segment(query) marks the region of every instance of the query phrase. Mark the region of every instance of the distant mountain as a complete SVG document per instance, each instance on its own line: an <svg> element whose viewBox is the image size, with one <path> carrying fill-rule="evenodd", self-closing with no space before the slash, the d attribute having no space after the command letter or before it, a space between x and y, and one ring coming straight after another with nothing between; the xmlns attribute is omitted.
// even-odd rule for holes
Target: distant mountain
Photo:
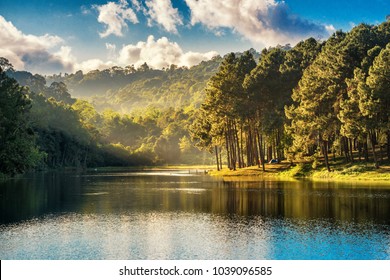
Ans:
<svg viewBox="0 0 390 280"><path fill-rule="evenodd" d="M150 68L146 63L137 68L130 66L124 68L120 67L114 67L100 71L95 70L85 74L81 71L71 74L47 76L46 78L47 84L55 83L65 83L72 97L89 99L99 111L109 108L121 112L130 112L137 109L142 109L152 105L163 109L168 107L181 108L191 105L196 106L200 104L203 100L203 91L210 77L216 73L221 62L222 58L218 56L208 61L204 61L197 65L189 68L172 65L168 68L160 70Z"/></svg>
<svg viewBox="0 0 390 280"><path fill-rule="evenodd" d="M21 85L30 87L31 91L44 94L47 98L52 97L59 101L63 101L67 103L72 103L73 98L79 98L86 99L92 103L98 111L109 109L123 113L127 113L142 110L149 107L156 107L162 109L172 108L176 109L195 108L199 107L204 98L204 90L209 79L216 73L223 58L218 56L211 60L202 62L190 68L173 65L167 68L159 69L152 69L145 63L137 68L133 66L120 67L116 66L103 70L94 70L85 74L81 70L75 73L48 76L34 75L28 72L9 70L9 75L17 80ZM253 49L249 50L257 61L261 55ZM235 53L237 57L243 53Z"/></svg>
<svg viewBox="0 0 390 280"><path fill-rule="evenodd" d="M204 90L210 77L216 73L222 60L222 57L217 57L212 60L204 62L190 68L178 67L172 66L164 71L150 70L146 71L143 77L136 80L118 89L110 89L104 96L93 98L93 104L100 110L108 107L121 112L128 112L141 109L152 106L162 109L171 107L176 109L190 106L197 107L203 102L204 96Z"/></svg>

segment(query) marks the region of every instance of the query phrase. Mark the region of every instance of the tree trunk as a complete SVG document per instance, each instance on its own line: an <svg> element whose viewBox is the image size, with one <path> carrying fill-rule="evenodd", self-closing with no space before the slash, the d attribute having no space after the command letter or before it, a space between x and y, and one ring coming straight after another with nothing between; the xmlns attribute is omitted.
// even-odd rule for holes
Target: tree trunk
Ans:
<svg viewBox="0 0 390 280"><path fill-rule="evenodd" d="M269 145L267 151L267 162L269 162L272 158L272 145Z"/></svg>
<svg viewBox="0 0 390 280"><path fill-rule="evenodd" d="M235 133L231 131L231 146L232 154L231 152L232 158L232 166L234 171L236 170L237 166L237 148L236 143L234 138L234 134L232 133Z"/></svg>
<svg viewBox="0 0 390 280"><path fill-rule="evenodd" d="M277 145L277 141L276 138L274 144L274 148L273 152L274 154L273 158L278 158Z"/></svg>
<svg viewBox="0 0 390 280"><path fill-rule="evenodd" d="M376 154L375 149L375 140L374 136L375 137L373 133L371 132L369 132L369 136L371 143L373 156L374 160L375 168L379 168L379 163L378 163Z"/></svg>
<svg viewBox="0 0 390 280"><path fill-rule="evenodd" d="M367 136L363 145L364 153L365 161L368 162L369 162L368 147L368 141Z"/></svg>
<svg viewBox="0 0 390 280"><path fill-rule="evenodd" d="M261 167L260 162L260 157L258 148L260 145L257 139L257 137L256 133L253 133L251 138L253 153L254 160L253 164L258 166L259 169Z"/></svg>
<svg viewBox="0 0 390 280"><path fill-rule="evenodd" d="M350 162L351 161L350 156L348 142L348 138L344 136L342 138L344 153L345 151L345 157L347 162Z"/></svg>
<svg viewBox="0 0 390 280"><path fill-rule="evenodd" d="M222 148L221 146L219 154L219 159L220 169L221 171L223 167L222 164Z"/></svg>
<svg viewBox="0 0 390 280"><path fill-rule="evenodd" d="M215 153L216 159L217 171L220 171L219 164L218 149L217 145L216 147L215 145Z"/></svg>
<svg viewBox="0 0 390 280"><path fill-rule="evenodd" d="M241 168L242 168L241 155L241 149L238 136L238 132L236 127L236 123L237 122L233 121L233 137L236 149L236 160L238 163L238 167Z"/></svg>
<svg viewBox="0 0 390 280"><path fill-rule="evenodd" d="M251 166L252 161L251 158L251 153L250 148L251 150L250 139L250 131L248 127L248 131L246 132L246 136L247 134L245 141L246 139L246 158L247 166Z"/></svg>
<svg viewBox="0 0 390 280"><path fill-rule="evenodd" d="M242 167L245 167L246 165L244 159L244 153L243 136L243 124L241 120L240 125L240 143L241 157Z"/></svg>
<svg viewBox="0 0 390 280"><path fill-rule="evenodd" d="M281 148L280 137L280 129L277 129L276 134L276 148L275 146L277 153L276 159L277 158L279 161L282 157L281 158L281 153L280 146Z"/></svg>
<svg viewBox="0 0 390 280"><path fill-rule="evenodd" d="M252 166L254 161L254 155L252 139L253 140L252 134L251 127L252 126L248 125L247 136L246 143L247 147L247 164L248 166Z"/></svg>
<svg viewBox="0 0 390 280"><path fill-rule="evenodd" d="M229 146L229 141L227 133L228 134L227 130L226 129L225 134L225 143L226 147L227 163L228 169L231 169L230 155Z"/></svg>
<svg viewBox="0 0 390 280"><path fill-rule="evenodd" d="M262 141L263 143L262 138L259 133L257 129L256 132L258 140L260 155L260 160L262 167L263 172L265 172L265 164L263 149L262 144L263 146Z"/></svg>
<svg viewBox="0 0 390 280"><path fill-rule="evenodd" d="M361 145L360 141L357 141L357 145L358 157L359 162L361 162L361 151L362 153Z"/></svg>
<svg viewBox="0 0 390 280"><path fill-rule="evenodd" d="M321 143L322 141L322 146L324 158L326 167L329 173L330 172L331 172L329 164L328 153L328 141L322 140Z"/></svg>
<svg viewBox="0 0 390 280"><path fill-rule="evenodd" d="M387 159L390 163L390 131L388 131L387 134Z"/></svg>
<svg viewBox="0 0 390 280"><path fill-rule="evenodd" d="M353 151L353 139L349 139L349 143L350 149L349 148L350 152L350 158L352 163L354 162Z"/></svg>
<svg viewBox="0 0 390 280"><path fill-rule="evenodd" d="M230 146L231 164L231 168L234 170L236 170L236 160L237 158L234 135L233 134L231 125L229 123L228 130L228 134Z"/></svg>

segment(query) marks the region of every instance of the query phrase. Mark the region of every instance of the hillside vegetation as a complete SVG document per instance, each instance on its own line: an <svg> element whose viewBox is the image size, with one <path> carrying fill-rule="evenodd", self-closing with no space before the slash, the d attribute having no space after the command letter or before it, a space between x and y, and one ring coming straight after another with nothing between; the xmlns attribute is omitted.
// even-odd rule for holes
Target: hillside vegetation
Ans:
<svg viewBox="0 0 390 280"><path fill-rule="evenodd" d="M304 160L315 170L323 168L329 172L336 161L342 161L353 166L356 162L370 164L376 168L388 163L390 156L390 34L390 21L373 26L362 24L347 32L337 31L326 42L309 38L293 47L277 47L264 49L259 56L253 49L242 53L233 53L204 62L189 69L172 65L167 69L158 70L149 68L146 64L136 69L132 66L111 68L102 71L96 70L85 74L81 72L47 77L13 69L6 58L1 58L0 173L13 175L32 168L85 167L118 165L207 164L214 163L218 170L225 164L231 170L252 166L266 170L268 161L288 160L290 164Z"/></svg>

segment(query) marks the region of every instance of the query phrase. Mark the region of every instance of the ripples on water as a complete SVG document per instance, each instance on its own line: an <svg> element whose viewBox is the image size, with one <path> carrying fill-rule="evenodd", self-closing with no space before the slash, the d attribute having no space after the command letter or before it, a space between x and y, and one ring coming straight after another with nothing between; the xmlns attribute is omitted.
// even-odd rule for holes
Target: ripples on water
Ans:
<svg viewBox="0 0 390 280"><path fill-rule="evenodd" d="M182 173L168 175L133 173L83 175L81 176L47 177L13 183L0 189L1 210L0 239L0 259L390 259L390 229L389 224L390 192L385 190L329 186L298 183L272 182L223 182L204 176L192 176Z"/></svg>
<svg viewBox="0 0 390 280"><path fill-rule="evenodd" d="M390 251L389 228L360 227L355 224L342 224L337 226L325 221L296 221L276 219L264 219L260 217L225 217L208 214L174 213L133 213L126 215L92 215L70 214L55 216L48 216L42 219L36 219L6 227L0 228L1 259L389 259Z"/></svg>

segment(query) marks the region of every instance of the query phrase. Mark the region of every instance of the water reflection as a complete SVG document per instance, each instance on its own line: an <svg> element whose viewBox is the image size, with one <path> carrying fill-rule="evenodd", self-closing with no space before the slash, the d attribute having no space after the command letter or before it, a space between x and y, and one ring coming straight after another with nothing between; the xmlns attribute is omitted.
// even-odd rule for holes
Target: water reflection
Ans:
<svg viewBox="0 0 390 280"><path fill-rule="evenodd" d="M54 216L48 216L42 219L34 219L27 222L13 225L6 228L0 228L0 239L2 246L0 252L0 259L390 259L388 228L371 228L346 225L335 227L326 222L303 221L299 223L278 219L264 219L260 217L247 218L240 216L226 217L212 214L152 212L148 213L130 213L118 215L93 215L69 214Z"/></svg>
<svg viewBox="0 0 390 280"><path fill-rule="evenodd" d="M253 259L267 259L269 245L267 234L269 226L265 226L265 222L261 220L254 221L247 223L238 219L234 221L218 216L214 216L207 214L202 215L186 213L129 213L121 215L87 215L71 214L45 218L40 220L32 220L27 223L15 225L8 229L7 234L0 234L0 239L4 245L0 252L0 258L5 259L129 259Z"/></svg>
<svg viewBox="0 0 390 280"><path fill-rule="evenodd" d="M390 188L356 187L346 184L314 183L309 181L289 182L274 181L246 182L240 181L226 182L205 176L192 176L168 173L162 176L154 174L154 176L137 173L132 177L131 173L87 174L73 174L55 173L30 175L31 177L9 181L0 185L0 222L5 224L42 216L49 213L90 213L113 214L131 211L146 212L174 212L209 213L224 215L258 216L267 217L301 219L330 219L335 221L365 223L390 224Z"/></svg>
<svg viewBox="0 0 390 280"><path fill-rule="evenodd" d="M227 182L206 176L201 176L180 172L136 173L125 172L75 174L59 173L34 174L0 184L0 259L390 259L390 189L382 186L355 186L350 184L316 183L305 181L284 182L278 181L237 181Z"/></svg>

